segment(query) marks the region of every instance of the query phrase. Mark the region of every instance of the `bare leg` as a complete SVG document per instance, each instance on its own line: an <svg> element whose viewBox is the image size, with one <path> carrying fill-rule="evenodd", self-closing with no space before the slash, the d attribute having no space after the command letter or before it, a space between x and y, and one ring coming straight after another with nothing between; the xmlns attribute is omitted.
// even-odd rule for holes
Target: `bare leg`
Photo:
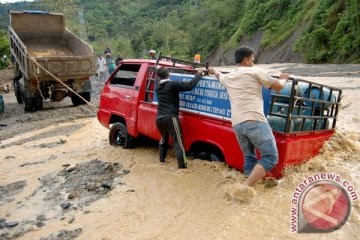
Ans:
<svg viewBox="0 0 360 240"><path fill-rule="evenodd" d="M249 176L245 181L244 184L248 186L253 186L256 182L264 177L267 173L263 166L259 164L256 164Z"/></svg>

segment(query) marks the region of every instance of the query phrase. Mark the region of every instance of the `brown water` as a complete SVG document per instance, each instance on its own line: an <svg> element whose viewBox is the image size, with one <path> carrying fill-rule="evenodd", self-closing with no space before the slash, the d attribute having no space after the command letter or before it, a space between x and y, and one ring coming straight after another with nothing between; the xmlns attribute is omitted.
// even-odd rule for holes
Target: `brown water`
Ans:
<svg viewBox="0 0 360 240"><path fill-rule="evenodd" d="M242 204L232 202L224 199L225 187L243 178L242 174L217 163L210 163L197 160L191 161L188 170L177 170L174 156L163 166L157 162L157 149L153 147L143 147L132 150L126 150L111 147L107 141L107 131L94 119L75 121L86 125L68 137L61 137L66 143L58 147L40 150L32 146L58 140L59 136L1 149L0 160L11 154L16 159L1 160L1 170L0 181L2 185L26 179L27 185L22 193L16 196L16 201L0 206L0 217L10 212L12 220L30 219L39 214L43 214L50 219L55 213L45 208L40 197L27 202L26 198L40 185L37 178L51 172L59 171L65 163L78 163L96 158L108 161L119 161L132 172L124 177L125 185L118 186L106 197L85 208L91 212L85 215L81 212L73 212L66 218L75 217L75 221L71 225L65 221L48 221L43 228L35 228L20 239L38 239L62 229L84 228L78 239L258 239L262 238L285 239L303 239L303 235L290 234L290 204L293 188L309 175L321 171L336 172L351 182L356 189L360 189L358 177L360 157L359 135L347 132L336 135L325 148L324 153L310 162L288 172L276 188L265 188L260 184L255 187L257 193L250 203ZM309 239L356 239L360 231L360 218L359 207L354 207L349 221L339 230L333 233L322 235L305 235ZM53 128L49 128L26 134L3 142L8 143L17 139L48 131ZM18 165L44 160L46 164L22 167ZM16 209L18 200L24 202L26 206ZM68 126L69 122L55 127ZM52 154L56 159L48 160ZM130 189L135 189L135 192L126 192Z"/></svg>
<svg viewBox="0 0 360 240"><path fill-rule="evenodd" d="M0 186L26 179L26 185L22 192L14 196L15 200L0 205L0 218L4 217L9 220L18 221L33 219L42 213L49 219L43 227L27 226L29 231L18 239L39 239L63 229L71 230L82 228L84 232L76 239L197 239L317 239L359 239L360 229L360 202L354 202L349 221L340 229L332 233L322 234L295 234L290 232L290 217L291 199L295 187L308 176L320 172L335 172L349 181L359 193L360 150L358 116L359 104L355 100L359 95L359 88L355 91L347 89L343 105L351 104L342 110L339 125L339 131L324 147L321 154L305 164L288 170L285 177L279 181L279 185L273 188L266 188L261 183L255 186L256 196L248 203L231 202L225 197L226 189L236 182L245 180L242 174L219 163L214 163L197 160L190 161L188 170L177 170L175 156L171 155L165 164L158 163L158 151L156 147L144 146L134 149L126 150L110 146L108 142L108 130L101 126L96 118L80 119L17 135L13 138L2 141L7 147L0 150ZM86 214L82 211L72 211L64 214L65 219L61 220L53 218L58 212L42 201L43 194L31 195L40 185L38 178L47 174L60 171L63 164L74 164L89 161L93 159L120 163L132 171L121 180L127 184L118 186L105 197L84 208L90 213ZM77 128L65 134L54 134L58 128L70 128L76 124ZM42 145L57 141L61 139L67 142L51 147L38 147ZM42 162L42 163L20 167L20 164ZM67 223L70 218L76 219L71 223ZM31 139L28 141L19 141L23 139ZM51 136L45 134L51 132ZM11 233L16 231L17 226Z"/></svg>

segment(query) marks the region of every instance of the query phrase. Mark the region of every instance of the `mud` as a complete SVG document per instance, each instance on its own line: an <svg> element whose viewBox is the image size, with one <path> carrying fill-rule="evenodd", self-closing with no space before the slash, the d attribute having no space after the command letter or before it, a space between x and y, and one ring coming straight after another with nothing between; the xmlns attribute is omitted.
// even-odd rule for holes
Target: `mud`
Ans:
<svg viewBox="0 0 360 240"><path fill-rule="evenodd" d="M60 231L56 234L51 234L50 236L46 237L40 238L40 240L70 240L75 239L82 233L82 229L80 228L73 230L62 230Z"/></svg>
<svg viewBox="0 0 360 240"><path fill-rule="evenodd" d="M22 190L26 185L26 181L18 181L4 186L0 186L0 205L2 205L9 202L14 201L13 195L14 196L21 192Z"/></svg>
<svg viewBox="0 0 360 240"><path fill-rule="evenodd" d="M80 211L85 215L91 212L83 209L99 199L104 197L113 189L118 185L125 185L126 183L120 179L130 171L123 169L122 165L117 162L105 162L95 159L94 160L74 165L64 164L63 169L58 172L53 172L45 175L38 178L39 185L29 196L25 197L26 201L17 201L15 209L19 211L37 204L41 201L42 208L47 210L35 211L33 216L16 223L14 227L4 226L7 229L0 235L2 239L16 239L37 228L43 228L48 222L55 221L66 221L70 224L76 220L72 213ZM2 205L14 201L13 196L20 194L26 186L26 181L18 181L13 183L0 187L0 204ZM53 234L48 237L40 239L74 239L83 231L80 229L72 231L61 231L56 235ZM4 218L5 225L11 221L11 213L7 213L8 219ZM22 167L28 167L34 164L20 165ZM44 161L38 164L46 163ZM11 231L13 227L15 231Z"/></svg>

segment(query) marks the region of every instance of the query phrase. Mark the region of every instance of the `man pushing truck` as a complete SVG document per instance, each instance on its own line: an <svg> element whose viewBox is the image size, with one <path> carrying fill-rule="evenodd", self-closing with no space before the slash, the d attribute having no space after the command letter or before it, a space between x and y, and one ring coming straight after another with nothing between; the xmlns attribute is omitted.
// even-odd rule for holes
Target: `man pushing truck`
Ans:
<svg viewBox="0 0 360 240"><path fill-rule="evenodd" d="M254 50L246 46L241 46L235 53L235 58L236 68L231 73L223 74L213 68L209 68L209 73L215 76L225 86L230 98L232 114L232 126L244 156L244 174L246 178L244 185L237 184L235 189L241 192L247 188L252 186L259 180L265 176L278 162L278 153L274 136L271 128L264 114L262 92L262 86L268 89L273 89L279 91L283 89L289 77L289 74L280 74L279 78L284 81L273 78L261 69L254 67ZM255 149L259 150L261 157L259 161L255 153ZM239 197L241 194L234 193Z"/></svg>
<svg viewBox="0 0 360 240"><path fill-rule="evenodd" d="M170 75L168 69L164 67L160 67L157 71L157 75L159 80L156 86L156 91L158 99L158 107L156 121L156 125L161 135L161 139L159 143L160 158L159 162L165 162L165 160L168 148L169 135L172 137L179 168L187 168L186 153L183 145L182 128L178 117L179 111L179 92L188 91L193 89L201 79L203 70L199 70L195 77L190 82L172 81L169 79Z"/></svg>

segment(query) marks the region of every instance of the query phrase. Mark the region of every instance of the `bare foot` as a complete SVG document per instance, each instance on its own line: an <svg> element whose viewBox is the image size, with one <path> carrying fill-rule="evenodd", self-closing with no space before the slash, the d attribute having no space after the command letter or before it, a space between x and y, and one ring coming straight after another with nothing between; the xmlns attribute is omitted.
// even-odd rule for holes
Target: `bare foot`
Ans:
<svg viewBox="0 0 360 240"><path fill-rule="evenodd" d="M250 202L250 201L253 197L255 195L255 191L254 188L251 187L240 183L235 183L237 184L231 185L229 186L225 193L225 196L232 200L244 203L246 202Z"/></svg>

